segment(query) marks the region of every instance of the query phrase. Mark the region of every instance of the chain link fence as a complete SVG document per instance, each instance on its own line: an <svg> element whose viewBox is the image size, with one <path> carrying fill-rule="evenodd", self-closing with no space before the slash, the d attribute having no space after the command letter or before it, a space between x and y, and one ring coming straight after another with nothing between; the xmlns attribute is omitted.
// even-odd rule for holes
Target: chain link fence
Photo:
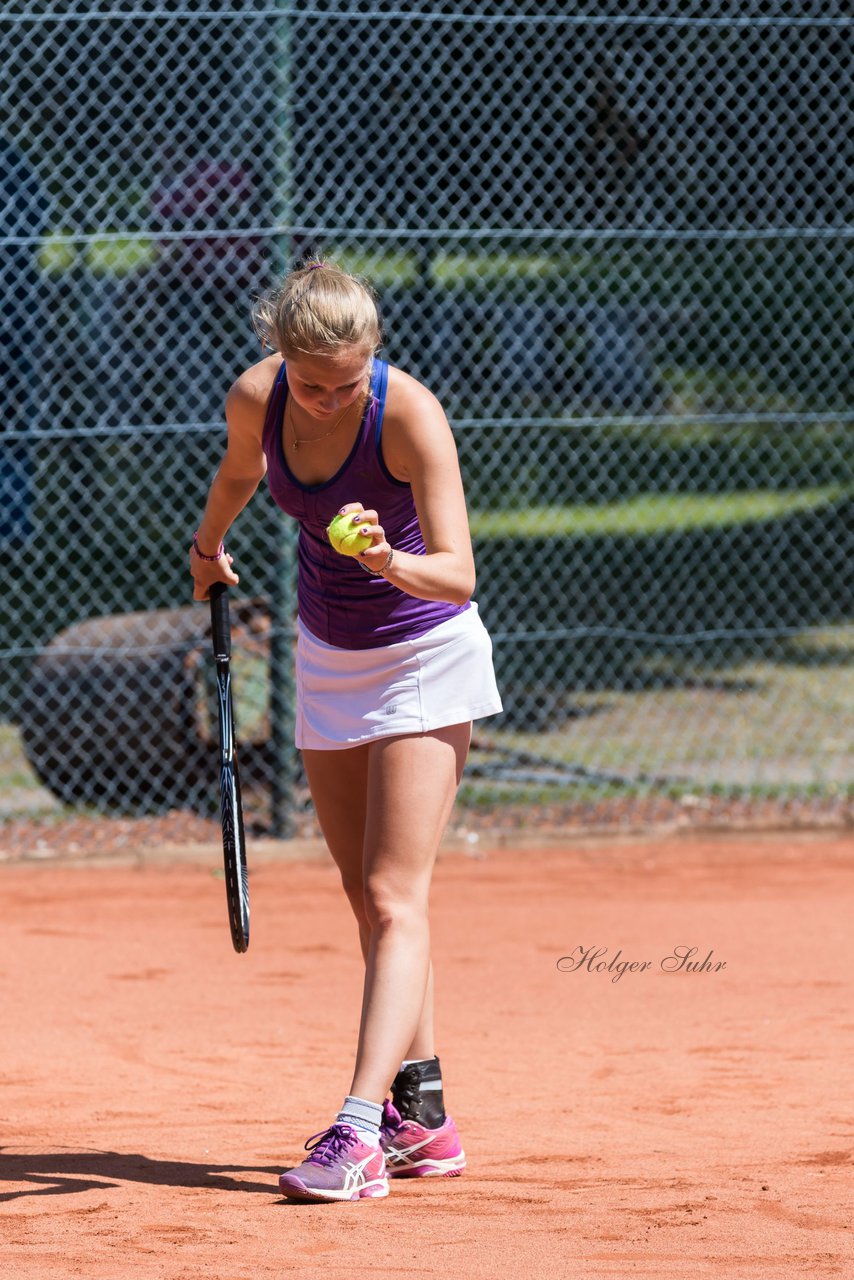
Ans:
<svg viewBox="0 0 854 1280"><path fill-rule="evenodd" d="M33 821L55 822L72 805L90 813L211 812L216 802L206 608L191 605L185 551L224 444L223 395L239 371L259 356L248 305L290 262L315 249L372 279L382 295L388 358L423 378L445 403L464 467L479 573L477 599L493 636L506 713L478 725L460 810L510 821L644 821L659 815L850 820L854 755L854 422L851 397L852 231L852 24L847 3L704 0L521 4L460 2L432 11L371 2L296 4L241 0L13 0L0 8L3 66L0 166L2 393L0 539L7 576L0 627L0 811L8 840L31 840ZM292 531L260 492L230 535L247 598L238 609L235 687L249 802L258 829L295 831L308 802L289 742Z"/></svg>

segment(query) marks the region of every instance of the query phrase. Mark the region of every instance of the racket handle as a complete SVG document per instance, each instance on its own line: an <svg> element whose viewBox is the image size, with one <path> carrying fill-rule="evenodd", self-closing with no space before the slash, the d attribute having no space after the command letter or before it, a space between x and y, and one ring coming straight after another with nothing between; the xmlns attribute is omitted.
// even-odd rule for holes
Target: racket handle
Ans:
<svg viewBox="0 0 854 1280"><path fill-rule="evenodd" d="M215 582L209 589L209 595L211 615L211 631L214 655L217 660L230 658L231 640L228 594L228 588L226 584L221 582Z"/></svg>

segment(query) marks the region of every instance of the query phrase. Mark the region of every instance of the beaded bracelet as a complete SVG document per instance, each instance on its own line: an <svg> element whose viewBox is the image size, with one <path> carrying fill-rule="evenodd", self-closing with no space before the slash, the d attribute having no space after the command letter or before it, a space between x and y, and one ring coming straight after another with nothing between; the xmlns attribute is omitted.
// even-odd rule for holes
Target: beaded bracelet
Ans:
<svg viewBox="0 0 854 1280"><path fill-rule="evenodd" d="M201 552L198 545L197 539L198 535L198 530L193 535L193 539L192 543L193 549L198 558L204 561L211 562L217 562L225 553L224 542L220 543L216 555L208 555Z"/></svg>
<svg viewBox="0 0 854 1280"><path fill-rule="evenodd" d="M372 569L360 559L357 562L364 571L375 576L384 576L391 566L394 558L394 549L390 549L387 559L383 566L379 569Z"/></svg>

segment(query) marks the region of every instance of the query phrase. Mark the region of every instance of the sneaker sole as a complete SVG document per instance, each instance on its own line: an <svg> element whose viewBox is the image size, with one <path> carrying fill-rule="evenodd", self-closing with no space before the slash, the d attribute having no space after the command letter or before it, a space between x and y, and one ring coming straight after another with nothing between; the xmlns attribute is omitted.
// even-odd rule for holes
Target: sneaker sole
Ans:
<svg viewBox="0 0 854 1280"><path fill-rule="evenodd" d="M382 1198L390 1195L387 1181L366 1184L353 1192L348 1191L320 1190L307 1187L296 1179L291 1182L286 1175L279 1177L279 1188L284 1196L305 1201L324 1202L350 1202L365 1198Z"/></svg>
<svg viewBox="0 0 854 1280"><path fill-rule="evenodd" d="M438 1176L451 1177L460 1176L466 1167L464 1155L441 1161L433 1161L427 1160L418 1163L414 1163L398 1169L387 1167L387 1174L389 1178Z"/></svg>

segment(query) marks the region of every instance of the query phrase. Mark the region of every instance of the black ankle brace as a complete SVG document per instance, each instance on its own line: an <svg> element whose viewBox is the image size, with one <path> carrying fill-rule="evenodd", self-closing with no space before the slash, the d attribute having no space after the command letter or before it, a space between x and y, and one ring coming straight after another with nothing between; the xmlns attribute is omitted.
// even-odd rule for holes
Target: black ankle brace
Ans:
<svg viewBox="0 0 854 1280"><path fill-rule="evenodd" d="M441 1071L438 1056L430 1060L413 1062L399 1070L391 1086L392 1100L402 1119L415 1121L429 1128L439 1128L445 1120Z"/></svg>

